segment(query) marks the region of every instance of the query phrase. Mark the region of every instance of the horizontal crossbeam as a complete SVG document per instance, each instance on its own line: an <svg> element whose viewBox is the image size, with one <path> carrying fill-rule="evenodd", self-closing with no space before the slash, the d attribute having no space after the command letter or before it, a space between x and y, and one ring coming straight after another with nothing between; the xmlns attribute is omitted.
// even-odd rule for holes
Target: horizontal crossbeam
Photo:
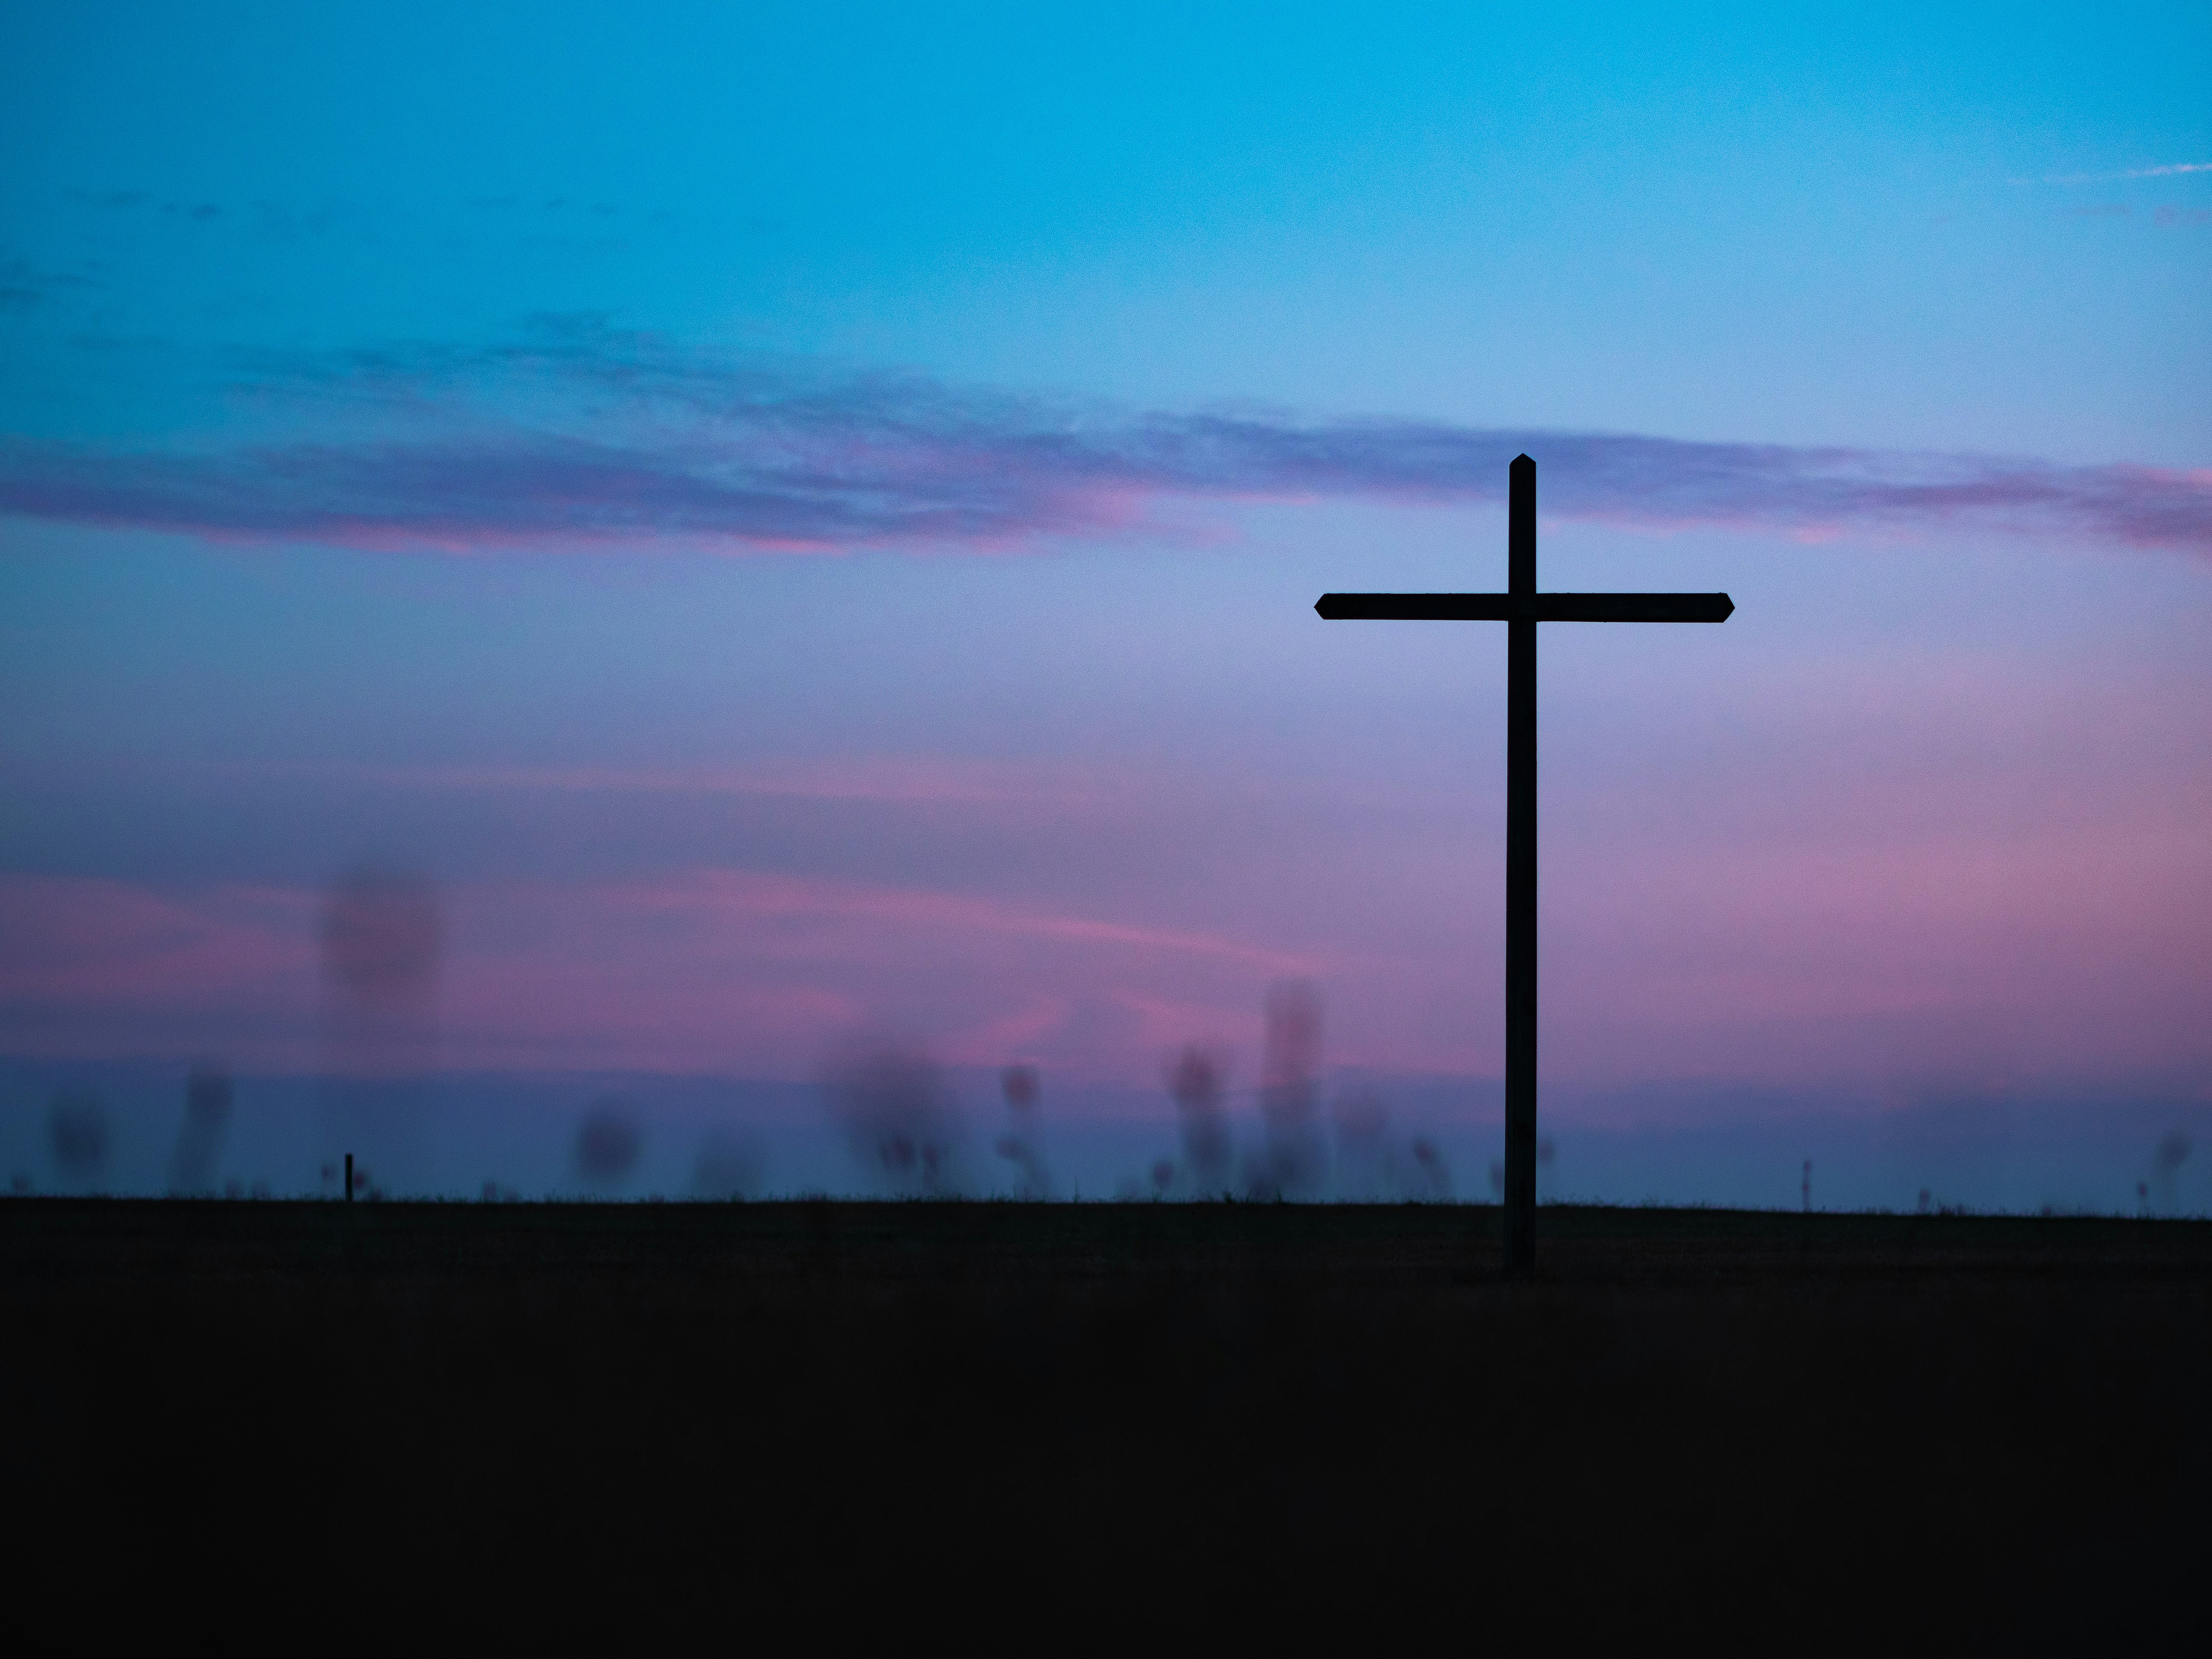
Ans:
<svg viewBox="0 0 2212 1659"><path fill-rule="evenodd" d="M1553 592L1517 597L1505 593L1332 593L1322 596L1314 608L1322 619L1585 622L1721 623L1735 610L1728 593L1583 593Z"/></svg>

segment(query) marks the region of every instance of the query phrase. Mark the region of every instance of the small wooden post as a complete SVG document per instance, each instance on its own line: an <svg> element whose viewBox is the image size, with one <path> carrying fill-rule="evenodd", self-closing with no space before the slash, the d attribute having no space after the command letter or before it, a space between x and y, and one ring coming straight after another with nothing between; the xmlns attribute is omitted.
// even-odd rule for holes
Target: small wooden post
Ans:
<svg viewBox="0 0 2212 1659"><path fill-rule="evenodd" d="M349 1152L344 1158L344 1200L350 1204L354 1199L354 1156Z"/></svg>

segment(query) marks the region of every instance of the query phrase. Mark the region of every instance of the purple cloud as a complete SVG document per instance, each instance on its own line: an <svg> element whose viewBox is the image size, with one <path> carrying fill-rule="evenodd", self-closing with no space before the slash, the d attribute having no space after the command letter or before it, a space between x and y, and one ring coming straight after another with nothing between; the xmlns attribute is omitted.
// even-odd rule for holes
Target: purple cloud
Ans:
<svg viewBox="0 0 2212 1659"><path fill-rule="evenodd" d="M0 439L0 513L224 539L459 549L558 544L690 544L743 549L1006 548L1128 530L1164 503L1334 498L1444 504L1496 499L1510 457L1526 449L1542 460L1547 514L1652 529L1718 526L1804 536L1998 532L2212 554L2212 470L2066 465L2032 459L1686 441L1636 435L1478 428L1403 419L1305 421L1272 412L1131 413L963 392L912 377L863 375L835 381L791 366L712 362L583 323L552 326L538 344L471 351L433 347L256 362L250 392L315 437L226 447L125 451L21 436Z"/></svg>

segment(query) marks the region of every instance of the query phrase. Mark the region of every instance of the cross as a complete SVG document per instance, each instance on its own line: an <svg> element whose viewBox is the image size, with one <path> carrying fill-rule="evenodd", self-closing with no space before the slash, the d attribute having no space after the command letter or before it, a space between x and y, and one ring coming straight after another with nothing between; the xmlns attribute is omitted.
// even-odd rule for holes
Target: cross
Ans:
<svg viewBox="0 0 2212 1659"><path fill-rule="evenodd" d="M1723 593L1541 593L1536 591L1535 463L1523 453L1509 466L1509 591L1503 593L1328 593L1314 607L1322 619L1504 621L1509 624L1506 974L1505 978L1505 1150L1504 1200L1504 1267L1508 1278L1527 1278L1534 1269L1537 1129L1537 754L1536 624L1540 622L1724 622L1735 609L1729 595Z"/></svg>

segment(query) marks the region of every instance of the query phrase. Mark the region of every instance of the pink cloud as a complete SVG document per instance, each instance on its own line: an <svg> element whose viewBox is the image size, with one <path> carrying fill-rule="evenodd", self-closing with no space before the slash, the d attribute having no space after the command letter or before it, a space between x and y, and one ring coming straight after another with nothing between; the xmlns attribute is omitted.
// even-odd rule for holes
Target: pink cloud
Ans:
<svg viewBox="0 0 2212 1659"><path fill-rule="evenodd" d="M2212 981L2212 863L2193 815L2144 813L2140 806L2003 828L1916 824L1912 784L1905 781L1860 799L1849 831L1698 845L1626 846L1555 858L1564 890L1547 908L1548 1031L1585 1058L1582 1076L1879 1076L1936 1063L1967 1028L2018 1067L2043 1075L2184 1075L2212 1067L2212 1031L2201 1015Z"/></svg>
<svg viewBox="0 0 2212 1659"><path fill-rule="evenodd" d="M1332 999L1332 1056L1349 1063L1438 1071L1496 1069L1496 918L1478 918L1444 949L1426 934L1346 933L1302 949L1209 929L1114 921L957 893L725 869L648 881L586 884L486 884L447 890L453 943L424 1053L463 1067L665 1069L804 1077L838 1034L862 1025L909 1030L963 1064L1042 1058L1062 1072L1150 1081L1161 1054L1184 1042L1246 1036L1263 986L1287 974L1318 977ZM2200 1004L2212 977L2212 911L2201 851L2182 826L2148 823L2120 836L2027 833L2007 844L1971 836L1869 834L1864 844L1615 848L1588 865L1568 846L1554 855L1545 956L1547 1075L1559 1083L1647 1077L1875 1078L1929 1063L1970 1026L2013 1064L2048 1074L2177 1073L2212 1063ZM226 1053L242 1064L328 1065L313 933L318 894L243 887L151 890L112 881L13 876L0 882L0 1048L32 1054Z"/></svg>
<svg viewBox="0 0 2212 1659"><path fill-rule="evenodd" d="M222 887L191 901L110 879L0 874L0 998L12 1003L30 998L81 1002L117 1009L179 1002L189 1006L222 997L226 988L249 988L260 994L293 994L314 968L305 931L312 908L305 894L258 887Z"/></svg>
<svg viewBox="0 0 2212 1659"><path fill-rule="evenodd" d="M191 893L159 891L109 879L0 874L0 1049L45 1057L248 1052L285 1066L311 1064L317 982L310 895L278 889L228 885Z"/></svg>
<svg viewBox="0 0 2212 1659"><path fill-rule="evenodd" d="M803 1076L839 1031L872 1022L924 1029L950 1058L995 1061L1011 1043L1045 1043L1093 1006L1122 1006L1148 1032L1166 1006L1132 994L1137 988L1174 987L1193 1008L1243 1008L1267 978L1316 969L1314 956L1200 930L1110 921L958 894L728 870L704 870L657 881L587 884L482 884L447 891L453 935L439 1000L407 1054L455 1066L726 1070ZM0 1047L14 1052L125 1054L219 1048L243 1064L331 1064L313 935L319 894L229 888L156 891L112 881L16 876L0 882ZM1093 1066L1126 1064L1124 1054L1065 1054Z"/></svg>
<svg viewBox="0 0 2212 1659"><path fill-rule="evenodd" d="M1717 769L1579 778L1575 763L1547 787L1544 951L1546 1076L1558 1084L1652 1078L1873 1080L1936 1063L1965 1032L2004 1063L2045 1076L2203 1075L2212 1068L2212 855L2204 780L2189 772L2147 775L2142 754L2195 755L2187 720L2167 702L2106 702L2069 714L2065 698L1878 676L1820 685L1809 704L1887 737L1879 770L1792 705ZM1231 858L1040 894L709 866L634 880L471 881L445 890L449 946L427 1046L449 1066L659 1069L805 1077L838 1034L866 1025L910 1033L962 1064L1036 1059L1059 1073L1154 1082L1161 1054L1188 1041L1249 1042L1262 988L1285 975L1316 978L1329 998L1331 1058L1382 1068L1495 1073L1500 1012L1494 799L1420 796L1413 827L1346 849L1328 823L1309 823L1295 844L1251 841L1237 825ZM52 1054L222 1052L240 1065L329 1063L313 890L240 884L184 886L17 874L0 878L0 1050ZM796 769L777 786L915 799L1060 787L1058 773L867 763ZM397 775L400 787L691 787L690 773L489 771ZM1929 746L1911 737L1929 700L1943 699L1972 740ZM2066 781L2042 759L2051 744L2112 757L2113 770ZM2149 734L2125 754L2095 744L2111 728ZM1312 805L1294 779L1267 798Z"/></svg>

